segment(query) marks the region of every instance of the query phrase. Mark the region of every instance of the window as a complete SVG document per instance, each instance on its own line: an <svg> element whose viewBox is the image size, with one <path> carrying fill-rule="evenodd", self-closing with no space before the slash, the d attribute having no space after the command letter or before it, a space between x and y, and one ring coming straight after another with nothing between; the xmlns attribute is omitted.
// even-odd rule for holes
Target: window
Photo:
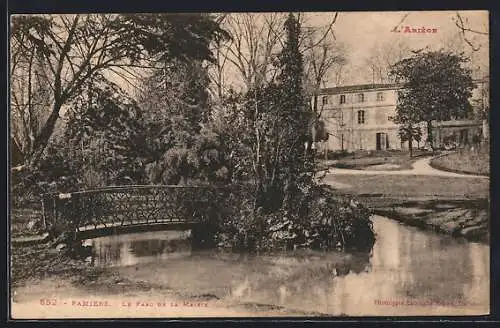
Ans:
<svg viewBox="0 0 500 328"><path fill-rule="evenodd" d="M328 96L323 96L322 99L322 104L324 105L328 104Z"/></svg>
<svg viewBox="0 0 500 328"><path fill-rule="evenodd" d="M378 92L377 95L377 101L384 101L384 93L382 92Z"/></svg>
<svg viewBox="0 0 500 328"><path fill-rule="evenodd" d="M357 102L364 102L364 94L358 94L357 97Z"/></svg>
<svg viewBox="0 0 500 328"><path fill-rule="evenodd" d="M340 95L340 104L345 104L346 102L346 96L344 95Z"/></svg>
<svg viewBox="0 0 500 328"><path fill-rule="evenodd" d="M357 112L358 116L358 124L365 124L365 112L364 110L360 110Z"/></svg>

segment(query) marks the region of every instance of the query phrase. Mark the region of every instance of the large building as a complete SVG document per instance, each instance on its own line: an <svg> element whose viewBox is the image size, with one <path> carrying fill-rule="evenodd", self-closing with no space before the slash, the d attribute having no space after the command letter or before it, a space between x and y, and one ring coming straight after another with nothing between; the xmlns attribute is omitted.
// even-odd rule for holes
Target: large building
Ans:
<svg viewBox="0 0 500 328"><path fill-rule="evenodd" d="M406 149L408 145L400 140L398 133L399 125L393 122L397 101L397 92L402 87L396 84L369 84L365 85L342 86L322 89L318 101L329 137L328 141L320 148L326 147L330 150L345 150L349 151L366 150ZM470 143L487 135L486 127L481 120L474 119L457 120L434 122L435 145L439 147L452 144L456 145ZM478 104L480 98L484 107L484 93L479 86L475 91L471 103ZM422 141L427 140L426 126L421 122L422 134ZM479 85L484 86L485 80L480 80ZM420 146L425 143L421 141Z"/></svg>

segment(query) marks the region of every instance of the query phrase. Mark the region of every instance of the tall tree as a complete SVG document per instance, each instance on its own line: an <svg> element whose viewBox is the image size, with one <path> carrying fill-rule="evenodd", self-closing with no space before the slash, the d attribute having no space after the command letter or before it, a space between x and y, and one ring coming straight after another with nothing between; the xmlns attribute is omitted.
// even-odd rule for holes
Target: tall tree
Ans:
<svg viewBox="0 0 500 328"><path fill-rule="evenodd" d="M329 138L325 128L325 123L322 119L324 104L318 102L321 88L331 80L332 75L337 75L334 79L337 80L339 72L347 63L345 45L337 41L333 32L333 25L336 21L337 15L335 15L333 22L324 29L306 29L308 32L304 43L308 45L302 49L304 64L304 91L307 98L312 99L311 105L311 109L314 114L310 123L310 143L314 146L317 141L325 141Z"/></svg>
<svg viewBox="0 0 500 328"><path fill-rule="evenodd" d="M227 81L240 84L244 92L248 91L274 81L278 73L277 64L277 56L285 45L286 33L282 27L287 18L287 13L233 13L218 16L221 24L229 33L232 38L227 42L222 42L214 45L214 52L216 56L216 61L211 70L211 79L215 87L215 94L220 99L227 89ZM331 66L330 61L337 61L337 47L331 45L334 39L333 28L339 14L335 13L326 15L321 18L329 18L326 23L318 25L318 17L309 17L305 14L298 14L297 19L304 27L299 39L299 48L306 62L315 55L316 72L324 77L326 72L325 67ZM308 67L305 71L305 75L312 73L312 68ZM327 48L327 57L322 53ZM311 80L316 80L316 76L311 76Z"/></svg>
<svg viewBox="0 0 500 328"><path fill-rule="evenodd" d="M365 77L373 82L371 83L392 83L394 77L390 75L391 66L412 54L409 46L406 41L398 40L400 41L392 42L378 43L373 47L369 53L369 57L365 58L365 65L369 67L371 76Z"/></svg>
<svg viewBox="0 0 500 328"><path fill-rule="evenodd" d="M73 107L66 115L68 123L59 144L64 143L62 147L69 148L67 155L73 160L81 159L83 166L73 173L77 178L83 177L87 181L82 181L84 187L100 187L119 184L140 184L146 181L143 160L147 143L141 136L146 127L143 124L142 114L136 102L115 84L100 76L96 76L89 92L80 94L73 103Z"/></svg>
<svg viewBox="0 0 500 328"><path fill-rule="evenodd" d="M294 198L293 196L299 186L310 182L312 170L311 165L311 158L305 145L309 131L309 123L311 120L311 112L308 107L308 101L304 98L303 79L303 58L299 48L299 44L301 29L300 23L296 17L290 13L285 23L286 37L284 48L278 57L281 69L277 79L280 92L280 105L282 109L282 125L285 133L283 143L285 146L286 154L283 158L284 169L285 189L285 207L291 207Z"/></svg>
<svg viewBox="0 0 500 328"><path fill-rule="evenodd" d="M225 34L208 14L152 14L120 15L90 14L81 15L14 16L11 23L11 34L13 39L17 39L27 49L33 48L46 72L51 92L50 107L47 118L41 125L40 130L35 135L30 147L25 151L26 164L35 165L43 153L58 121L63 107L69 105L82 90L86 84L96 76L106 71L125 69L135 66L140 66L151 60L175 59L184 60L212 60L212 55L209 46L212 40ZM23 68L12 61L11 72L14 76L23 74Z"/></svg>
<svg viewBox="0 0 500 328"><path fill-rule="evenodd" d="M18 146L22 155L26 154L30 151L44 121L50 112L51 98L50 99L51 90L49 86L51 82L48 78L47 68L43 64L42 55L39 49L35 45L36 41L29 38L26 31L31 29L37 31L42 35L47 28L47 23L43 18L37 17L23 23L22 27L15 29L12 35L10 45L10 64L11 110L10 114L11 120L12 136Z"/></svg>
<svg viewBox="0 0 500 328"><path fill-rule="evenodd" d="M209 71L212 84L212 94L220 103L227 90L227 82L232 79L233 83L241 82L243 92L256 90L265 85L276 81L279 71L278 56L284 47L287 36L282 26L287 18L287 13L239 13L220 15L218 19L231 35L231 40L227 42L214 43L214 52L216 60ZM301 27L301 31L298 42L299 50L303 57L304 67L302 81L304 85L305 96L315 100L311 103L311 110L317 114L308 124L309 128L310 143L326 140L328 136L321 120L322 106L318 106L318 96L321 86L335 70L341 70L345 64L345 50L342 44L336 41L333 29L340 13L332 13L318 18L317 15L298 14L297 19Z"/></svg>
<svg viewBox="0 0 500 328"><path fill-rule="evenodd" d="M260 207L266 212L277 210L284 205L289 206L294 192L307 176L304 171L308 168L304 144L307 138L311 112L305 100L303 86L303 62L299 47L300 26L298 21L291 13L284 24L286 35L285 43L282 51L278 56L277 68L279 72L275 82L265 85L255 86L246 93L243 112L247 124L241 128L251 137L241 136L238 140L243 144L248 144L249 161L241 160L243 166L246 161L250 163L252 179L257 188L256 209Z"/></svg>
<svg viewBox="0 0 500 328"><path fill-rule="evenodd" d="M197 150L201 131L208 121L210 115L211 107L208 101L208 88L209 80L206 68L198 61L185 62L175 61L167 61L163 67L144 79L144 87L138 101L142 108L146 130L143 133L145 140L148 140L146 163L149 167L151 182L156 183L162 182L172 184L192 178L196 173L196 169L199 165Z"/></svg>
<svg viewBox="0 0 500 328"><path fill-rule="evenodd" d="M463 66L469 60L463 56L441 51L433 51L425 52L421 51L408 58L401 60L393 66L391 71L397 82L403 82L403 87L398 93L397 112L406 113L402 116L407 118L413 123L426 122L427 128L427 140L431 148L434 149L433 129L432 125L434 121L447 120L466 117L472 113L472 107L469 101L474 87L470 69Z"/></svg>

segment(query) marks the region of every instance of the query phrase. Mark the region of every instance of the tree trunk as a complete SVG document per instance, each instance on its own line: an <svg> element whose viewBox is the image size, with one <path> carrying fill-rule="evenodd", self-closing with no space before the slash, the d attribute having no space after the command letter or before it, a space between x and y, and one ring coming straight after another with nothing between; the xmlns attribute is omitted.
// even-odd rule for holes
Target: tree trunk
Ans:
<svg viewBox="0 0 500 328"><path fill-rule="evenodd" d="M410 159L413 155L413 138L410 136L408 140L409 144L409 153Z"/></svg>
<svg viewBox="0 0 500 328"><path fill-rule="evenodd" d="M313 107L313 117L309 119L312 120L312 124L310 124L311 126L310 131L307 132L311 134L311 144L309 145L311 149L314 149L314 146L316 142L316 134L317 132L316 125L318 121L316 118L317 112L317 106L318 96L316 95L314 96Z"/></svg>
<svg viewBox="0 0 500 328"><path fill-rule="evenodd" d="M428 142L430 146L432 151L434 151L435 150L433 140L434 142L433 138L432 125L432 121L427 121L427 142Z"/></svg>
<svg viewBox="0 0 500 328"><path fill-rule="evenodd" d="M32 167L36 166L42 155L54 131L55 126L57 121L59 117L60 110L62 106L62 102L56 101L53 106L52 112L47 120L40 133L37 137L34 143L32 153L28 156L27 160L28 166Z"/></svg>

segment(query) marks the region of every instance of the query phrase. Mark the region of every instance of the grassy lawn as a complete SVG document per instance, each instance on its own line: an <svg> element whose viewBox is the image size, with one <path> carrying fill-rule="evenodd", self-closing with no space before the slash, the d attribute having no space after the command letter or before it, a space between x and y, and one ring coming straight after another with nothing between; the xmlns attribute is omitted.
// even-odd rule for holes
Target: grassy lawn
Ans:
<svg viewBox="0 0 500 328"><path fill-rule="evenodd" d="M483 175L489 175L490 169L489 171L490 162L489 147L482 146L484 147L477 148L473 150L469 149L464 149L432 160L431 165L439 169L450 171Z"/></svg>
<svg viewBox="0 0 500 328"><path fill-rule="evenodd" d="M400 170L411 169L412 163L423 156L432 154L431 152L415 150L411 158L408 151L358 151L347 155L337 160L333 165L334 167L352 169L378 169L376 168L387 170Z"/></svg>
<svg viewBox="0 0 500 328"><path fill-rule="evenodd" d="M489 198L489 180L480 178L460 178L429 176L409 175L346 175L336 174L325 177L324 182L340 183L346 187L341 188L343 192L359 195L375 195L402 198L414 198L429 197L453 199L454 198L462 199L471 198Z"/></svg>

